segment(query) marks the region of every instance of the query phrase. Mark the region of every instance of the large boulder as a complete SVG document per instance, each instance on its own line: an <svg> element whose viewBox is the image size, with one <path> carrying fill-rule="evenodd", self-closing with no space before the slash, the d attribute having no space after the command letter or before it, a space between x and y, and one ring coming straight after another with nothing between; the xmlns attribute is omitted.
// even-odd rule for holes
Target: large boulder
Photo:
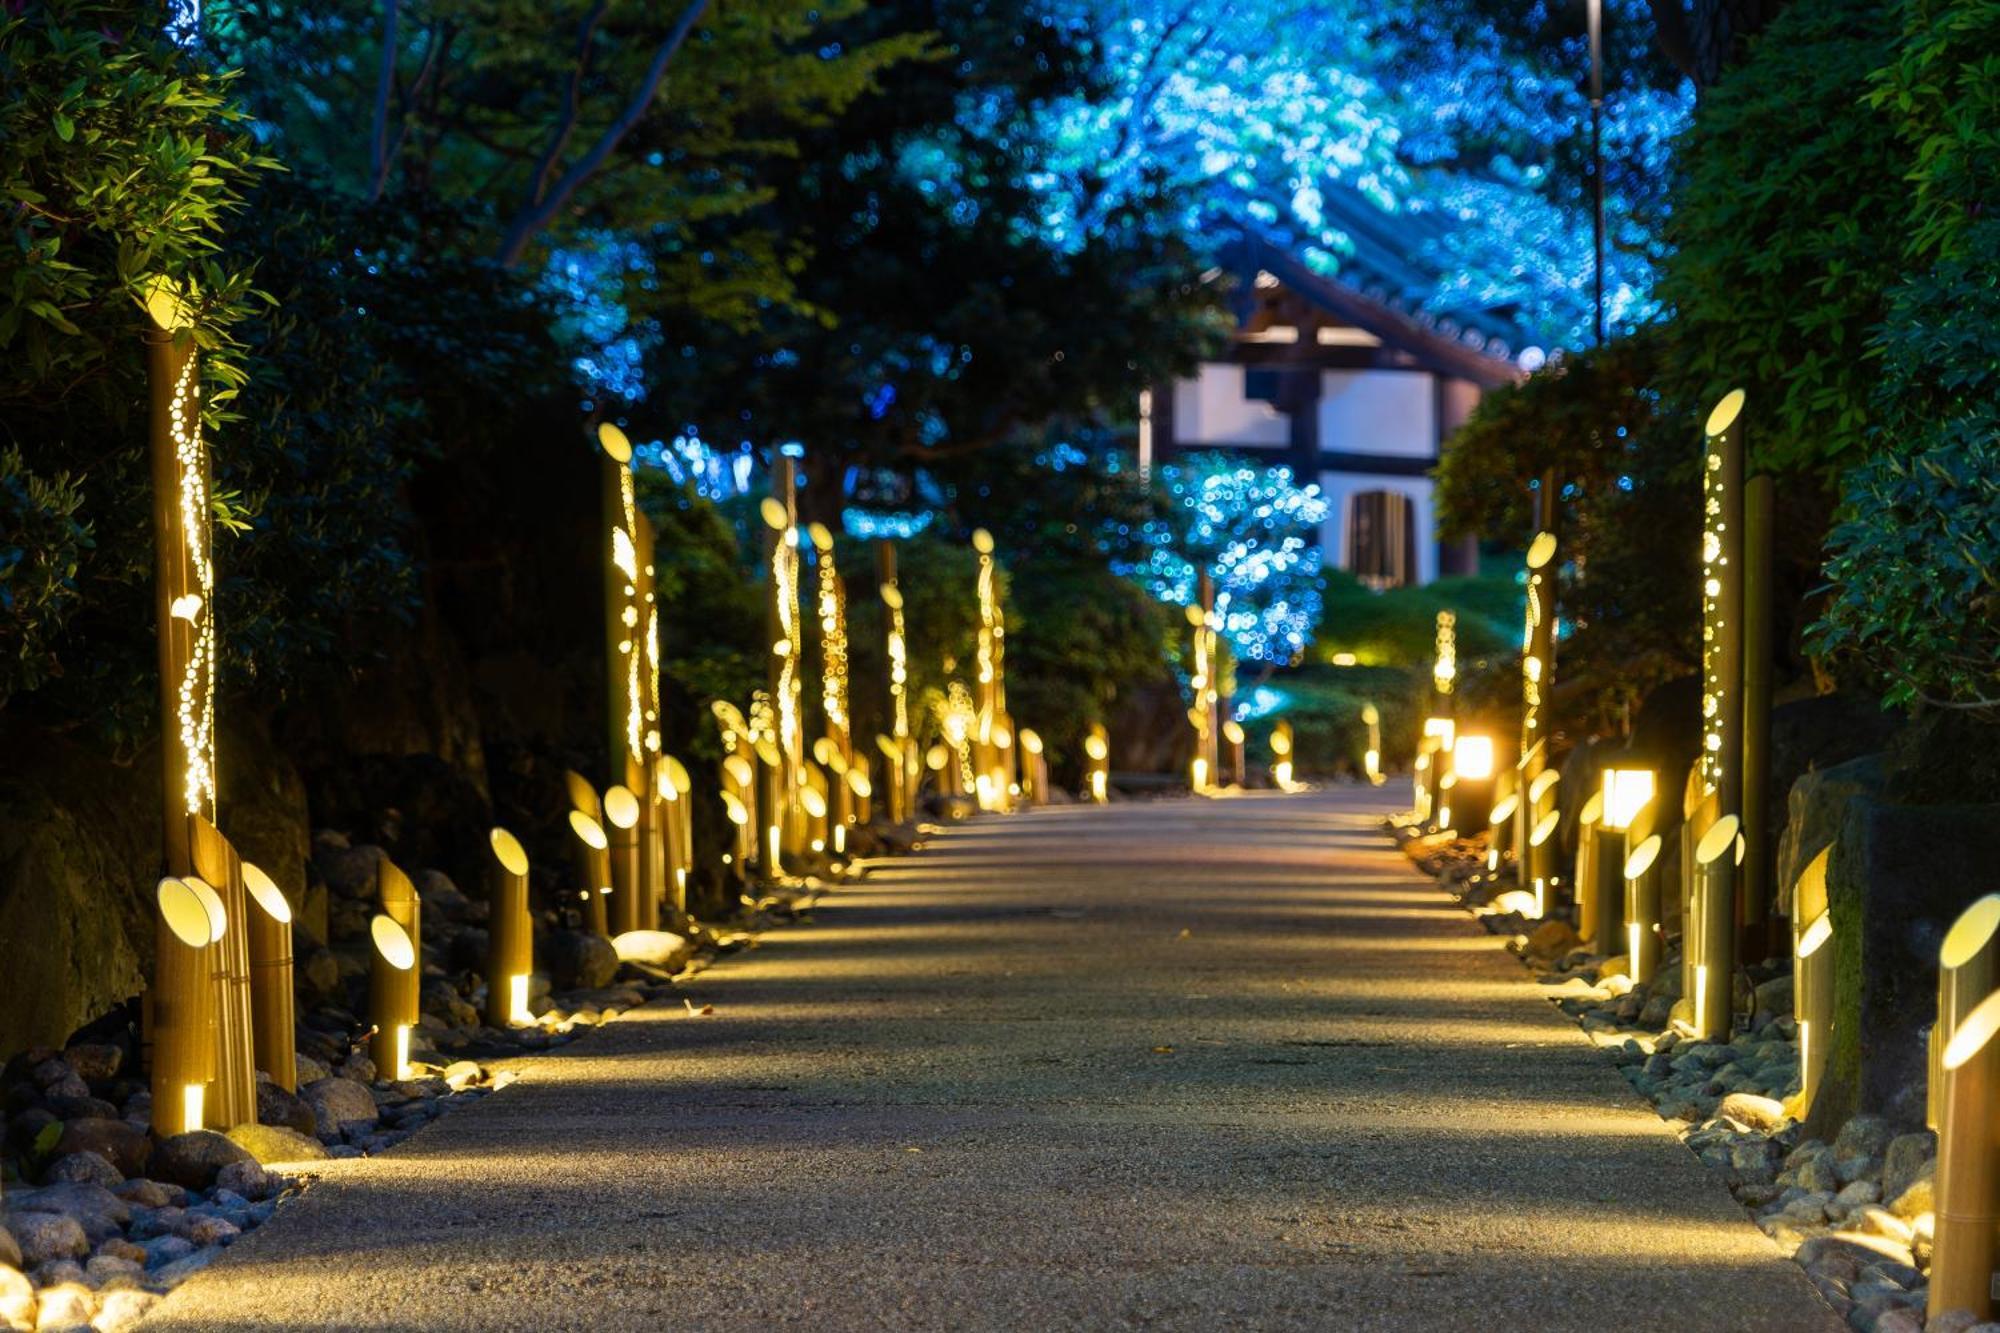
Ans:
<svg viewBox="0 0 2000 1333"><path fill-rule="evenodd" d="M1873 1112L1906 1124L1923 1120L1927 1066L1926 1028L1934 1021L1938 947L1955 916L1990 888L1991 852L1978 832L2000 825L2000 806L1903 806L1857 797L1847 802L1828 864L1827 891L1832 918L1835 1007L1825 1080L1806 1122L1808 1136L1828 1138L1856 1112Z"/></svg>
<svg viewBox="0 0 2000 1333"><path fill-rule="evenodd" d="M378 1117L377 1106L368 1085L354 1080L335 1076L318 1080L300 1089L300 1096L314 1112L317 1132L322 1139L338 1136L343 1125L358 1121L375 1121Z"/></svg>
<svg viewBox="0 0 2000 1333"><path fill-rule="evenodd" d="M228 1132L228 1137L261 1165L323 1160L330 1156L325 1147L318 1139L283 1126L246 1124L237 1126Z"/></svg>
<svg viewBox="0 0 2000 1333"><path fill-rule="evenodd" d="M1777 841L1775 883L1780 907L1789 913L1794 889L1808 864L1834 842L1849 801L1857 797L1874 797L1880 793L1884 779L1882 756L1868 754L1826 767L1808 769L1792 783L1784 803L1785 823Z"/></svg>
<svg viewBox="0 0 2000 1333"><path fill-rule="evenodd" d="M125 1120L98 1117L65 1121L54 1154L59 1157L79 1153L95 1153L108 1161L128 1178L142 1173L151 1150L151 1140L145 1132Z"/></svg>
<svg viewBox="0 0 2000 1333"><path fill-rule="evenodd" d="M606 985L616 974L620 961L620 953L610 940L590 932L559 930L550 933L543 942L541 954L555 990L594 989Z"/></svg>
<svg viewBox="0 0 2000 1333"><path fill-rule="evenodd" d="M296 1093L290 1092L272 1082L260 1081L257 1087L257 1120L262 1125L283 1127L302 1134L316 1133L317 1119L313 1109Z"/></svg>

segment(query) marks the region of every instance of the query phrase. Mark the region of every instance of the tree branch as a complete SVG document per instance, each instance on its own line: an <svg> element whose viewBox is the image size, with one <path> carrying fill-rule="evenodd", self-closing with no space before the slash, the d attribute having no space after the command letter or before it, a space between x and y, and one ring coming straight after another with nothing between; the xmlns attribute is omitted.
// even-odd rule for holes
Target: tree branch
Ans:
<svg viewBox="0 0 2000 1333"><path fill-rule="evenodd" d="M384 0L381 48L370 138L371 180L368 198L371 203L379 200L385 188L389 169L388 138L389 103L394 89L400 7L399 0Z"/></svg>
<svg viewBox="0 0 2000 1333"><path fill-rule="evenodd" d="M669 63L706 10L709 0L691 0L655 51L644 78L623 110L575 165L566 171L540 199L533 198L517 212L503 236L496 257L502 267L511 267L519 261L533 237L549 224L586 180L598 171L627 134L642 119L656 95Z"/></svg>
<svg viewBox="0 0 2000 1333"><path fill-rule="evenodd" d="M547 191L549 179L567 148L574 131L580 108L581 84L591 64L592 39L608 8L609 0L599 0L580 25L576 57L567 85L563 110L544 153L537 162L531 184L530 203L539 203Z"/></svg>

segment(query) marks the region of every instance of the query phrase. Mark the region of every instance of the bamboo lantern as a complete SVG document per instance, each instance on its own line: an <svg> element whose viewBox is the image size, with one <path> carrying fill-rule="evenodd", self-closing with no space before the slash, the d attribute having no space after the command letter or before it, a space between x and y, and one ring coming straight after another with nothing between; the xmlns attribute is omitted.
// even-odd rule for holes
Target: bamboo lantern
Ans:
<svg viewBox="0 0 2000 1333"><path fill-rule="evenodd" d="M844 778L853 761L849 692L849 649L846 624L846 592L838 568L834 537L824 523L809 524L807 534L816 556L816 607L819 625L821 715L824 726L825 755L819 760L831 773L828 793L830 845L835 855L845 854L847 830L853 823L852 797Z"/></svg>
<svg viewBox="0 0 2000 1333"><path fill-rule="evenodd" d="M1556 837L1561 822L1559 812L1551 810L1538 822L1530 836L1529 848L1531 864L1539 867L1553 862ZM1556 882L1551 875L1535 874L1531 881L1537 919L1547 919Z"/></svg>
<svg viewBox="0 0 2000 1333"><path fill-rule="evenodd" d="M1553 836L1537 842L1532 835L1547 817L1556 815L1558 828L1560 823L1556 795L1560 777L1559 770L1546 767L1530 781L1527 787L1527 804L1530 812L1527 873L1530 880L1542 879L1551 895L1558 885L1558 863L1559 842Z"/></svg>
<svg viewBox="0 0 2000 1333"><path fill-rule="evenodd" d="M1594 947L1599 954L1609 955L1626 946L1628 849L1635 840L1627 837L1652 799L1655 775L1648 769L1606 767L1602 774L1602 799L1592 862L1593 880L1578 880L1578 890L1593 897Z"/></svg>
<svg viewBox="0 0 2000 1333"><path fill-rule="evenodd" d="M1361 719L1366 731L1366 744L1364 752L1364 773L1371 785L1380 786L1387 780L1381 766L1382 745L1380 727L1380 712L1374 704L1368 703L1361 708Z"/></svg>
<svg viewBox="0 0 2000 1333"><path fill-rule="evenodd" d="M488 865L489 915L488 990L485 1017L490 1026L502 1028L534 1022L528 1006L529 981L533 968L532 924L528 905L529 861L515 835L502 828L493 828L488 836L492 857Z"/></svg>
<svg viewBox="0 0 2000 1333"><path fill-rule="evenodd" d="M846 776L846 782L850 792L856 823L863 827L872 822L873 804L873 785L871 761L864 750L856 753L853 764Z"/></svg>
<svg viewBox="0 0 2000 1333"><path fill-rule="evenodd" d="M568 818L573 836L581 912L586 930L608 938L609 930L608 899L613 892L610 873L609 843L601 826L596 819L580 810L572 810Z"/></svg>
<svg viewBox="0 0 2000 1333"><path fill-rule="evenodd" d="M876 542L876 557L879 595L885 610L885 654L889 733L878 742L892 768L884 772L888 779L886 796L890 823L907 824L914 816L916 789L921 775L910 723L907 642L903 599L898 582L896 549L887 539Z"/></svg>
<svg viewBox="0 0 2000 1333"><path fill-rule="evenodd" d="M216 1077L207 1099L209 1127L224 1130L257 1120L253 1018L247 921L247 897L240 860L233 847L207 819L197 814L189 817L192 856L197 875L211 887L222 903L225 922L235 923L236 929L222 931L208 953L214 991L218 1044Z"/></svg>
<svg viewBox="0 0 2000 1333"><path fill-rule="evenodd" d="M1521 801L1518 793L1507 791L1498 795L1488 814L1488 844L1486 867L1489 874L1499 870L1503 854L1502 844L1510 837L1515 810ZM1510 766L1501 770L1499 785L1511 785L1514 770Z"/></svg>
<svg viewBox="0 0 2000 1333"><path fill-rule="evenodd" d="M672 908L677 918L685 918L688 910L688 891L694 863L692 779L685 765L673 755L662 755L658 762L660 788L667 805L667 849L668 883Z"/></svg>
<svg viewBox="0 0 2000 1333"><path fill-rule="evenodd" d="M1526 590L1522 664L1522 729L1517 783L1525 789L1545 770L1549 754L1550 717L1546 708L1554 687L1559 563L1558 512L1558 487L1553 471L1540 477L1535 497L1535 524L1537 531L1526 552ZM1515 859L1524 860L1535 815L1524 806L1516 823Z"/></svg>
<svg viewBox="0 0 2000 1333"><path fill-rule="evenodd" d="M248 902L244 924L248 942L254 1059L256 1067L267 1073L275 1084L289 1092L296 1092L295 1003L291 906L275 882L255 864L242 862L241 871Z"/></svg>
<svg viewBox="0 0 2000 1333"><path fill-rule="evenodd" d="M1596 882L1596 862L1598 847L1596 831L1602 816L1603 795L1601 789L1588 797L1578 814L1576 851L1573 869L1573 881L1578 935L1586 940L1593 939L1598 928L1596 917L1596 895L1589 890Z"/></svg>
<svg viewBox="0 0 2000 1333"><path fill-rule="evenodd" d="M1021 789L1024 802L1029 805L1041 805L1047 802L1047 767L1043 741L1038 732L1030 728L1022 728L1019 737L1022 756L1021 769Z"/></svg>
<svg viewBox="0 0 2000 1333"><path fill-rule="evenodd" d="M385 858L378 863L378 914L371 923L371 938L374 945L370 977L370 1016L375 1028L370 1054L380 1076L398 1081L409 1077L410 1032L420 1020L421 954L421 899L413 883L403 871Z"/></svg>
<svg viewBox="0 0 2000 1333"><path fill-rule="evenodd" d="M642 928L641 883L640 865L641 853L638 831L640 812L638 798L623 785L613 785L603 795L613 891L611 901L611 926L614 936Z"/></svg>
<svg viewBox="0 0 2000 1333"><path fill-rule="evenodd" d="M217 1073L215 999L208 954L227 929L221 899L201 880L166 877L156 885L157 916L155 974L151 991L152 1051L151 1081L153 1134L162 1139L204 1127L207 1089Z"/></svg>
<svg viewBox="0 0 2000 1333"><path fill-rule="evenodd" d="M783 855L788 808L794 797L786 789L783 758L776 744L767 737L759 740L755 748L759 777L757 808L762 817L759 863L766 878L775 881L783 877Z"/></svg>
<svg viewBox="0 0 2000 1333"><path fill-rule="evenodd" d="M1231 784L1240 788L1246 784L1245 769L1245 755L1246 733L1240 722L1232 718L1222 722L1222 738L1227 750Z"/></svg>
<svg viewBox="0 0 2000 1333"><path fill-rule="evenodd" d="M1663 949L1659 871L1657 863L1663 844L1659 834L1649 834L1633 847L1624 864L1626 941L1630 977L1636 985L1650 982L1657 973Z"/></svg>
<svg viewBox="0 0 2000 1333"><path fill-rule="evenodd" d="M834 856L844 855L846 848L847 821L851 816L851 793L845 784L848 765L842 747L832 737L822 736L814 744L814 760L820 771L824 794L829 808L827 845Z"/></svg>
<svg viewBox="0 0 2000 1333"><path fill-rule="evenodd" d="M1792 916L1797 925L1794 940L1795 1017L1798 1025L1800 1088L1788 1109L1794 1119L1804 1121L1822 1084L1832 1035L1835 996L1832 951L1828 948L1833 931L1826 890L1826 875L1831 848L1822 849L1801 873L1793 893ZM1934 1059L1927 1091L1934 1097L1939 1090L1940 1070ZM1942 1053L1934 1044L1933 1053Z"/></svg>
<svg viewBox="0 0 2000 1333"><path fill-rule="evenodd" d="M1734 389L1719 401L1705 422L1702 473L1702 740L1699 767L1704 797L1716 796L1716 817L1731 817L1738 829L1743 815L1744 700L1743 695L1744 632L1744 444L1740 418L1746 395ZM1737 928L1734 855L1717 861L1730 881L1731 897L1722 901L1734 932Z"/></svg>
<svg viewBox="0 0 2000 1333"><path fill-rule="evenodd" d="M584 813L594 820L601 821L602 816L601 802L596 789L587 778L573 770L566 770L564 776L567 795L572 809Z"/></svg>
<svg viewBox="0 0 2000 1333"><path fill-rule="evenodd" d="M1272 726L1269 742L1272 757L1271 770L1272 784L1281 791L1289 792L1293 790L1295 766L1294 755L1294 735L1291 723L1282 719Z"/></svg>
<svg viewBox="0 0 2000 1333"><path fill-rule="evenodd" d="M768 851L767 874L773 878L780 876L780 857L805 851L807 837L802 799L805 754L803 704L804 629L801 614L801 558L796 506L796 470L793 458L781 455L772 462L772 492L759 505L767 536L768 587L767 628L771 648L768 669L769 734L778 762L778 780L767 809L771 828L777 832Z"/></svg>
<svg viewBox="0 0 2000 1333"><path fill-rule="evenodd" d="M971 543L977 557L976 595L979 617L976 645L975 715L969 731L972 753L972 790L981 809L997 811L1007 807L1007 782L1005 766L996 744L996 729L1002 727L1006 709L1004 674L1004 612L1000 603L994 538L982 527L972 532Z"/></svg>
<svg viewBox="0 0 2000 1333"><path fill-rule="evenodd" d="M1699 842L1715 812L1715 802L1707 796L1701 764L1691 766L1683 793L1682 813L1683 819L1678 831L1680 843L1679 900L1683 942L1682 959L1684 996L1692 996L1695 990L1696 940L1693 924L1697 910L1696 906L1698 875L1696 852Z"/></svg>
<svg viewBox="0 0 2000 1333"><path fill-rule="evenodd" d="M1940 1063L1944 1079L1937 1165L1934 1243L1927 1311L1933 1320L1950 1310L1967 1310L1980 1322L1993 1314L1996 1259L1995 1238L2000 1229L2000 1143L2000 1118L1994 1114L1994 1095L2000 1088L2000 1048L1993 1039L2000 1026L2000 992L1994 992L1961 1016L1957 1028L1942 1050Z"/></svg>
<svg viewBox="0 0 2000 1333"><path fill-rule="evenodd" d="M1110 752L1108 731L1102 722L1093 722L1084 743L1087 766L1087 796L1092 803L1101 805L1108 803L1108 788Z"/></svg>
<svg viewBox="0 0 2000 1333"><path fill-rule="evenodd" d="M741 754L732 754L724 760L722 768L724 780L722 791L725 813L732 827L732 850L724 857L738 882L746 882L757 855L757 795L755 753L754 748L748 758Z"/></svg>
<svg viewBox="0 0 2000 1333"><path fill-rule="evenodd" d="M831 808L828 797L829 789L826 771L814 762L808 761L803 770L806 782L800 796L807 823L808 849L815 854L829 853L829 821Z"/></svg>
<svg viewBox="0 0 2000 1333"><path fill-rule="evenodd" d="M1942 1107L1942 1056L1965 1014L2000 984L2000 895L1988 895L1974 902L1955 921L1940 946L1936 1014L1930 1035L1927 1096L1927 1122L1934 1129L1940 1126Z"/></svg>
<svg viewBox="0 0 2000 1333"><path fill-rule="evenodd" d="M1696 959L1690 1035L1702 1040L1726 1040L1732 1031L1735 929L1734 896L1737 863L1741 846L1738 817L1724 814L1712 821L1696 847L1697 882L1691 929L1684 938L1692 941Z"/></svg>

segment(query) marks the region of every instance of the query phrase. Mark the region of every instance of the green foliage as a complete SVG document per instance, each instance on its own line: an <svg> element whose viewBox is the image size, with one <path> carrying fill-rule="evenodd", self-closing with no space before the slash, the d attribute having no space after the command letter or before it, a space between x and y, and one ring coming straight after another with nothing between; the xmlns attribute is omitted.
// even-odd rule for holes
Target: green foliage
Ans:
<svg viewBox="0 0 2000 1333"><path fill-rule="evenodd" d="M1267 762L1269 725L1280 719L1292 722L1298 776L1362 774L1369 735L1363 712L1371 704L1377 709L1385 767L1407 763L1413 754L1423 712L1410 672L1397 668L1335 668L1314 665L1277 673L1269 683L1284 699L1273 715L1246 724L1253 759Z"/></svg>
<svg viewBox="0 0 2000 1333"><path fill-rule="evenodd" d="M2000 220L1991 215L1991 185L2000 169L2000 4L1992 0L1911 0L1897 7L1903 30L1895 54L1875 76L1869 105L1889 118L1909 166L1907 193L1887 233L1904 237L1905 275L1888 293L1887 318L1872 342L1883 363L1873 402L1878 424L1874 457L1846 477L1841 519L1829 539L1831 597L1813 635L1818 649L1863 661L1884 681L1889 704L1926 702L1976 710L1990 719L2000 708L2000 385Z"/></svg>
<svg viewBox="0 0 2000 1333"><path fill-rule="evenodd" d="M1456 644L1461 663L1466 665L1483 656L1508 653L1519 647L1524 606L1521 589L1508 577L1447 577L1422 586L1373 591L1344 570L1330 570L1324 576L1325 619L1311 656L1318 662L1329 662L1336 653L1352 654L1362 666L1414 666L1426 673L1434 653L1437 613L1448 609L1456 615Z"/></svg>
<svg viewBox="0 0 2000 1333"><path fill-rule="evenodd" d="M1853 461L1867 449L1873 369L1865 355L1868 332L1884 318L1884 296L1899 272L1892 220L1905 213L1907 164L1888 119L1863 105L1894 36L1890 7L1881 0L1825 0L1786 6L1719 83L1705 94L1677 153L1682 174L1667 231L1675 252L1663 263L1659 295L1676 313L1675 358L1667 364L1679 396L1706 405L1734 386L1747 388L1755 422L1749 438L1754 466L1782 473L1819 472Z"/></svg>
<svg viewBox="0 0 2000 1333"><path fill-rule="evenodd" d="M0 706L14 690L32 690L44 682L57 663L54 642L63 620L80 596L76 575L93 541L89 524L78 517L84 495L66 471L43 477L28 471L17 448L0 449L0 641L8 645L8 660L0 666Z"/></svg>

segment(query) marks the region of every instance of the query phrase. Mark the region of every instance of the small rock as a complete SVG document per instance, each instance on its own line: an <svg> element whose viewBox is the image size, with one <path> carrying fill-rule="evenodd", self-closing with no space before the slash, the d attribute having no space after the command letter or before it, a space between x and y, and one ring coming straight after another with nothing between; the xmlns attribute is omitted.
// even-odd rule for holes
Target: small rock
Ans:
<svg viewBox="0 0 2000 1333"><path fill-rule="evenodd" d="M97 1312L97 1299L94 1291L79 1281L67 1281L47 1287L40 1292L36 1326L38 1333L45 1330L88 1330Z"/></svg>
<svg viewBox="0 0 2000 1333"><path fill-rule="evenodd" d="M613 979L625 954L602 936L585 931L555 931L548 936L545 943L538 943L538 953L546 962L554 987L559 990L603 987ZM633 932L619 937L638 950L636 936L658 934L663 939L657 946L649 942L642 960L663 967L685 944L683 937L667 932Z"/></svg>
<svg viewBox="0 0 2000 1333"><path fill-rule="evenodd" d="M1836 1201L1845 1209L1850 1210L1877 1203L1881 1193L1880 1188L1873 1180L1862 1179L1849 1182L1836 1195Z"/></svg>
<svg viewBox="0 0 2000 1333"><path fill-rule="evenodd" d="M56 1160L47 1173L47 1180L52 1183L77 1183L94 1184L111 1190L124 1182L125 1177L116 1166L96 1152L85 1151L71 1153Z"/></svg>
<svg viewBox="0 0 2000 1333"><path fill-rule="evenodd" d="M257 1085L257 1120L262 1125L282 1127L303 1134L316 1133L316 1117L311 1107L299 1096L272 1082L264 1081Z"/></svg>
<svg viewBox="0 0 2000 1333"><path fill-rule="evenodd" d="M1761 1029L1774 1022L1782 1015L1791 1013L1793 1006L1793 977L1787 973L1757 985L1754 990L1752 1029Z"/></svg>
<svg viewBox="0 0 2000 1333"><path fill-rule="evenodd" d="M208 1130L196 1130L170 1137L157 1143L147 1169L149 1175L191 1189L206 1189L213 1183L217 1173L229 1163L253 1160L248 1152L223 1134Z"/></svg>
<svg viewBox="0 0 2000 1333"><path fill-rule="evenodd" d="M177 1186L168 1186L146 1178L127 1180L113 1191L117 1196L129 1203L149 1208L157 1208L181 1202L185 1197L185 1191Z"/></svg>
<svg viewBox="0 0 2000 1333"><path fill-rule="evenodd" d="M82 1264L72 1259L60 1259L41 1264L28 1274L38 1288L47 1288L67 1283L85 1284L86 1276Z"/></svg>
<svg viewBox="0 0 2000 1333"><path fill-rule="evenodd" d="M1903 1190L1889 1200L1890 1211L1899 1218L1913 1220L1922 1214L1935 1212L1933 1177L1935 1160L1926 1163L1915 1180L1906 1185Z"/></svg>
<svg viewBox="0 0 2000 1333"><path fill-rule="evenodd" d="M33 1328L36 1319L37 1299L32 1283L25 1274L12 1267L0 1266L0 1325L10 1329Z"/></svg>
<svg viewBox="0 0 2000 1333"><path fill-rule="evenodd" d="M217 1191L229 1191L246 1199L263 1199L273 1192L271 1178L253 1156L253 1160L233 1162L223 1166L216 1176Z"/></svg>
<svg viewBox="0 0 2000 1333"><path fill-rule="evenodd" d="M14 1212L9 1218L8 1227L19 1247L23 1265L30 1268L61 1259L80 1259L90 1253L90 1239L83 1226L76 1218L60 1213L32 1212Z"/></svg>
<svg viewBox="0 0 2000 1333"><path fill-rule="evenodd" d="M76 1074L88 1081L106 1081L116 1076L125 1059L125 1051L119 1046L108 1043L83 1043L67 1048L62 1058Z"/></svg>
<svg viewBox="0 0 2000 1333"><path fill-rule="evenodd" d="M478 1064L469 1060L459 1060L445 1067L441 1074L443 1080L455 1093L480 1080L482 1072Z"/></svg>
<svg viewBox="0 0 2000 1333"><path fill-rule="evenodd" d="M144 1265L147 1257L146 1251L140 1246L122 1237L115 1237L102 1242L97 1248L96 1255L125 1259Z"/></svg>
<svg viewBox="0 0 2000 1333"><path fill-rule="evenodd" d="M1962 1308L1943 1312L1929 1321L1926 1327L1926 1333L1966 1333L1978 1325L1978 1317L1968 1310Z"/></svg>
<svg viewBox="0 0 2000 1333"><path fill-rule="evenodd" d="M331 1070L327 1064L307 1054L297 1053L295 1057L295 1085L302 1089L312 1083L330 1076Z"/></svg>
<svg viewBox="0 0 2000 1333"><path fill-rule="evenodd" d="M100 1333L121 1333L136 1326L160 1299L156 1293L135 1289L122 1289L102 1292L99 1311L93 1326Z"/></svg>
<svg viewBox="0 0 2000 1333"><path fill-rule="evenodd" d="M1935 1155L1935 1135L1929 1131L1899 1135L1890 1140L1883 1151L1881 1189L1883 1198L1894 1199L1921 1175Z"/></svg>
<svg viewBox="0 0 2000 1333"><path fill-rule="evenodd" d="M1921 1312L1904 1306L1899 1306L1883 1310L1872 1325L1873 1333L1924 1333L1925 1324Z"/></svg>
<svg viewBox="0 0 2000 1333"><path fill-rule="evenodd" d="M223 1252L220 1246L203 1248L196 1248L184 1256L152 1270L152 1280L158 1284L174 1285L209 1265Z"/></svg>
<svg viewBox="0 0 2000 1333"><path fill-rule="evenodd" d="M1786 1119L1783 1105L1774 1099L1743 1092L1733 1092L1723 1098L1718 1108L1718 1115L1735 1122L1744 1129L1767 1132L1776 1129Z"/></svg>
<svg viewBox="0 0 2000 1333"><path fill-rule="evenodd" d="M184 1232L186 1239L198 1246L205 1246L225 1244L235 1239L240 1233L240 1228L221 1216L190 1216Z"/></svg>
<svg viewBox="0 0 2000 1333"><path fill-rule="evenodd" d="M142 1247L147 1253L146 1263L149 1270L154 1270L183 1258L194 1251L195 1247L192 1241L177 1235L164 1235L147 1240Z"/></svg>
<svg viewBox="0 0 2000 1333"><path fill-rule="evenodd" d="M1836 1158L1863 1158L1880 1156L1895 1136L1895 1129L1885 1117L1868 1113L1861 1113L1850 1118L1838 1133L1833 1145L1833 1152Z"/></svg>
<svg viewBox="0 0 2000 1333"><path fill-rule="evenodd" d="M55 1150L58 1157L83 1152L95 1153L110 1162L124 1178L142 1174L151 1149L151 1138L143 1131L122 1119L108 1118L83 1118L66 1122Z"/></svg>
<svg viewBox="0 0 2000 1333"><path fill-rule="evenodd" d="M1911 1243L1914 1234L1911 1225L1882 1206L1868 1205L1857 1210L1853 1215L1864 1233L1891 1239L1906 1247Z"/></svg>
<svg viewBox="0 0 2000 1333"><path fill-rule="evenodd" d="M85 1262L84 1269L87 1278L94 1287L114 1278L123 1277L141 1277L145 1271L143 1263L116 1256L100 1254L93 1256Z"/></svg>
<svg viewBox="0 0 2000 1333"><path fill-rule="evenodd" d="M322 1139L332 1136L337 1137L344 1123L361 1120L374 1121L377 1115L376 1103L367 1085L348 1078L327 1077L302 1087L301 1095L314 1112L316 1120L316 1131Z"/></svg>

